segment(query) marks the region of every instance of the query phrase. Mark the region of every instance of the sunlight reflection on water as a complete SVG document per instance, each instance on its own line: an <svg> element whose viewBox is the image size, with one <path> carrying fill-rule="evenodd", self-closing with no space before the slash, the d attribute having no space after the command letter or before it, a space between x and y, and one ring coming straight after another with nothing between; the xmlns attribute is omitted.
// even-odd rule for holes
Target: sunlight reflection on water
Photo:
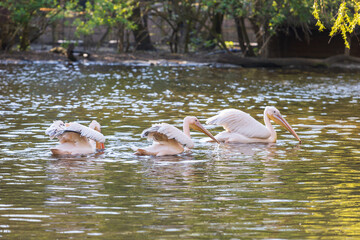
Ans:
<svg viewBox="0 0 360 240"><path fill-rule="evenodd" d="M83 238L90 236L139 238L151 235L155 238L195 237L212 238L220 232L232 238L250 238L263 239L272 236L281 239L329 238L358 237L356 214L358 210L360 117L358 111L360 84L357 74L329 72L304 72L296 70L280 70L177 67L138 67L79 65L71 67L60 64L35 64L13 65L0 65L0 147L0 235L6 238L10 234L22 235L31 231L38 238L62 237ZM289 133L277 126L278 140L277 144L216 144L204 141L201 133L192 133L196 148L183 154L158 158L134 156L132 149L149 145L146 140L139 137L142 130L154 123L165 122L181 128L183 118L187 115L196 115L201 122L225 108L237 108L246 111L261 122L264 108L267 104L277 106L304 142L300 145ZM43 132L56 119L67 121L77 121L86 125L93 119L100 121L106 139L106 152L99 156L58 158L51 156L49 149L57 143L49 139ZM205 126L215 135L222 129L214 126Z"/></svg>

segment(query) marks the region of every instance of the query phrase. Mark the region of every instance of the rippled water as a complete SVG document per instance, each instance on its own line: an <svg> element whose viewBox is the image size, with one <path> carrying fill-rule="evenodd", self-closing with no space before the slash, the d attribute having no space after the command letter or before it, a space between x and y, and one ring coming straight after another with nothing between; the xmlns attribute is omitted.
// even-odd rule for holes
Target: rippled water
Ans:
<svg viewBox="0 0 360 240"><path fill-rule="evenodd" d="M282 239L359 239L360 235L360 129L360 82L358 73L320 72L308 72L297 70L274 70L195 67L130 67L89 65L33 64L3 65L0 71L0 237L16 240L25 236L29 239L69 238L76 239L92 238L99 239ZM132 148L150 144L139 136L142 130L153 123L166 122L181 127L184 116L195 115L202 121L224 108L237 108L246 111L262 122L263 108L268 105L276 105L304 142L300 146L294 137L277 125L278 142L274 144L223 144L218 147L211 143L200 141L205 135L193 133L195 147L192 152L172 157L134 157ZM88 124L95 118L103 125L103 132L107 138L105 155L59 159L51 156L49 149L57 143L45 136L44 131L56 119ZM218 127L208 126L213 135L222 130Z"/></svg>

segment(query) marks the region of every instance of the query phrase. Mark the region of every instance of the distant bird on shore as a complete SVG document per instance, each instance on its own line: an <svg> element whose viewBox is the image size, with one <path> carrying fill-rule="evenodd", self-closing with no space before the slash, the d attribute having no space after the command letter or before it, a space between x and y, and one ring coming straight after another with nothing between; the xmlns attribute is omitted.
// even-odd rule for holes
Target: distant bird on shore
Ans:
<svg viewBox="0 0 360 240"><path fill-rule="evenodd" d="M296 133L289 124L282 116L279 110L274 107L267 106L264 111L264 118L265 126L256 120L248 114L240 110L232 109L228 109L221 111L217 115L210 118L206 121L206 124L219 125L223 126L225 130L214 137L221 142L238 143L274 143L277 139L277 135L270 121L271 120L287 129L301 144L301 141Z"/></svg>
<svg viewBox="0 0 360 240"><path fill-rule="evenodd" d="M95 153L102 151L104 147L105 138L103 134L101 134L101 128L100 124L96 120L92 121L89 127L80 124L75 122L65 123L60 120L57 120L44 132L52 138L57 137L59 140L59 144L54 148L50 149L54 155L83 155Z"/></svg>
<svg viewBox="0 0 360 240"><path fill-rule="evenodd" d="M190 133L190 129L202 132L208 136L215 141L219 143L209 131L205 129L197 118L192 116L188 116L184 118L183 125L183 132L177 128L169 124L164 123L151 125L153 126L147 129L142 132L141 137L146 138L153 141L153 144L150 146L142 149L140 148L136 150L135 155L151 155L155 156L174 155L184 152L186 148L190 149L194 147L194 143L191 139Z"/></svg>
<svg viewBox="0 0 360 240"><path fill-rule="evenodd" d="M69 44L68 48L60 47L60 46L52 48L49 52L54 53L60 54L65 56L72 62L76 62L77 60L78 59L74 56L76 55L81 57L85 59L90 59L91 55L89 52L74 50L75 46L72 42L71 44Z"/></svg>

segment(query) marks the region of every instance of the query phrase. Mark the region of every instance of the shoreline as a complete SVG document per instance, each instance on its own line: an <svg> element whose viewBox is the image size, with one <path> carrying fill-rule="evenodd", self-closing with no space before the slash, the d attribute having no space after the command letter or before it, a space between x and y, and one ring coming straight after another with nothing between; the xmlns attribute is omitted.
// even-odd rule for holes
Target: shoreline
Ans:
<svg viewBox="0 0 360 240"><path fill-rule="evenodd" d="M48 63L52 64L63 63L77 63L87 65L113 65L136 66L202 66L225 65L229 66L232 64L223 64L217 63L217 57L214 55L208 57L209 53L193 54L174 54L168 53L148 52L122 53L110 53L106 52L96 53L89 53L91 54L89 58L84 58L74 54L78 61L72 62L63 54L41 51L27 51L23 52L17 51L13 51L9 52L0 52L0 64L15 64L38 63ZM239 66L233 65L232 67L241 67Z"/></svg>
<svg viewBox="0 0 360 240"><path fill-rule="evenodd" d="M31 50L23 52L18 51L4 52L0 52L0 64L26 64L30 63L49 64L69 64L98 65L135 66L164 66L175 67L179 66L190 67L208 67L231 68L267 68L300 69L325 70L333 70L352 71L356 72L360 71L360 58L350 56L340 55L334 56L324 59L296 58L271 58L249 57L243 57L238 54L228 54L221 52L204 52L181 54L175 54L167 52L158 52L138 51L134 53L118 53L106 52L90 53L90 58L84 58L74 54L78 61L72 62L63 54L39 50Z"/></svg>

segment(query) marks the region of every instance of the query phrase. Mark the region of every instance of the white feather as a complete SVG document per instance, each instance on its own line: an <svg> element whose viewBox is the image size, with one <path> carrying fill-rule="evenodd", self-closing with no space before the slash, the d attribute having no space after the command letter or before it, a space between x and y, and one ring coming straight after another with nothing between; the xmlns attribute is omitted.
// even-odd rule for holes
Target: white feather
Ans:
<svg viewBox="0 0 360 240"><path fill-rule="evenodd" d="M50 125L50 127L46 129L45 134L50 136L51 139L58 136L62 134L65 128L65 125L63 121L59 120L55 121L54 121L52 125Z"/></svg>
<svg viewBox="0 0 360 240"><path fill-rule="evenodd" d="M163 134L169 139L173 139L180 143L180 144L185 146L189 148L193 148L194 144L192 140L180 130L177 128L169 124L165 123L160 123L162 124L155 124L151 127L143 131L141 137L146 137L151 140L156 141L151 133L159 133Z"/></svg>
<svg viewBox="0 0 360 240"><path fill-rule="evenodd" d="M232 109L221 110L217 115L210 118L206 121L206 124L219 125L223 126L226 131L232 133L237 133L245 136L251 138L261 138L265 139L270 137L270 133L268 129L262 124L256 120L248 114L240 110Z"/></svg>
<svg viewBox="0 0 360 240"><path fill-rule="evenodd" d="M88 127L82 125L78 123L72 123L67 127L65 128L64 132L69 131L77 132L78 133L82 136L84 136L90 139L94 140L98 142L104 143L105 142L105 138L104 135L99 132Z"/></svg>
<svg viewBox="0 0 360 240"><path fill-rule="evenodd" d="M84 136L95 141L103 143L105 142L105 138L103 134L88 127L82 125L78 123L69 123L69 126L65 126L65 125L61 120L57 120L48 128L46 129L45 133L50 136L51 139L55 137L57 137L69 131L78 133L82 136Z"/></svg>

